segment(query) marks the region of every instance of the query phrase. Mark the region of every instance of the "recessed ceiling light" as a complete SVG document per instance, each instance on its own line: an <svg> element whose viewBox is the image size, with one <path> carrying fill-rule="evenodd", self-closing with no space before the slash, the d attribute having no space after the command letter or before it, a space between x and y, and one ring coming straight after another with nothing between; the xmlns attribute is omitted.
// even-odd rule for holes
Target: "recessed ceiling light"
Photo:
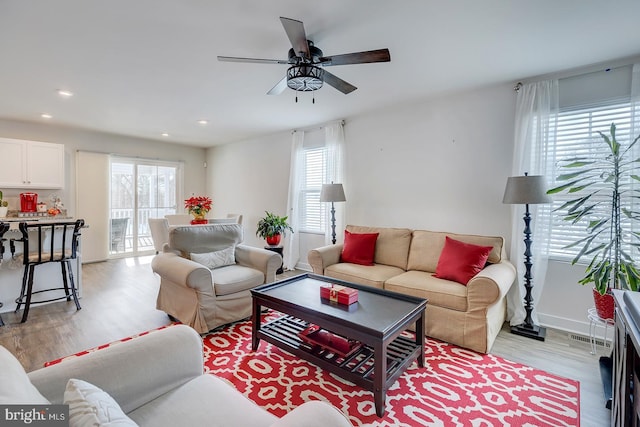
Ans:
<svg viewBox="0 0 640 427"><path fill-rule="evenodd" d="M47 119L51 119L52 117L52 115L46 113L42 113L41 116L42 118Z"/></svg>
<svg viewBox="0 0 640 427"><path fill-rule="evenodd" d="M208 121L203 119L202 120L198 120L197 123L201 125L207 125L208 123Z"/></svg>
<svg viewBox="0 0 640 427"><path fill-rule="evenodd" d="M166 132L165 132L161 134L163 137L169 137L169 134Z"/></svg>
<svg viewBox="0 0 640 427"><path fill-rule="evenodd" d="M73 96L73 94L71 91L59 89L57 92L60 96L68 98Z"/></svg>

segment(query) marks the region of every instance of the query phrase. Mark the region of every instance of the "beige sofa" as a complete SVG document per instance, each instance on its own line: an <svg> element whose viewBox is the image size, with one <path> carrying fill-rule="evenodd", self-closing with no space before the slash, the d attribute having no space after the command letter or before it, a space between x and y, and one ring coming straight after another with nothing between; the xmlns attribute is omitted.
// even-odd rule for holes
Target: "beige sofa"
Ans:
<svg viewBox="0 0 640 427"><path fill-rule="evenodd" d="M71 425L163 426L298 427L353 426L342 413L327 403L316 401L306 402L280 419L254 404L225 381L213 375L203 373L203 347L201 337L192 329L183 325L176 325L78 357L65 360L60 363L26 373L18 360L4 347L0 347L0 404L44 405L65 403L70 404ZM83 399L64 392L71 378L86 382ZM96 386L98 390L86 386Z"/></svg>
<svg viewBox="0 0 640 427"><path fill-rule="evenodd" d="M352 233L379 233L375 248L374 265L368 266L341 262L340 257L343 245L337 244L311 250L307 256L314 273L428 299L425 320L425 335L483 353L488 352L504 323L506 314L506 295L516 276L516 270L506 258L503 238L399 228L367 227L348 225L346 229ZM446 236L467 243L492 247L486 267L465 285L455 282L434 277L439 258L445 243Z"/></svg>

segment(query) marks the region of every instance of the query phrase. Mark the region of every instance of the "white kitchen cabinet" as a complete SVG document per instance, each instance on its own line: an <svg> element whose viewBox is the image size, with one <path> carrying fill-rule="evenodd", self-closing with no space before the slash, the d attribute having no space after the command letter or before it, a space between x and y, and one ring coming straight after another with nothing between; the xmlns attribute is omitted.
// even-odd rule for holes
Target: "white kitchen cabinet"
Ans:
<svg viewBox="0 0 640 427"><path fill-rule="evenodd" d="M45 189L56 189L64 187L64 145L33 141L4 138L0 138L0 161L2 165L0 169L0 188L22 188Z"/></svg>

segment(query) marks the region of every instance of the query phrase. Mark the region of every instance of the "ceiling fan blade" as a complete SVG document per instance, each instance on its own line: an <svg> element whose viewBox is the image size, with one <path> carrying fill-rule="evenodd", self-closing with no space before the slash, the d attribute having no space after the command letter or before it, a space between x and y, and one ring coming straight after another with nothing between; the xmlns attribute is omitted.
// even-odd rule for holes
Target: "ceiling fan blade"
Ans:
<svg viewBox="0 0 640 427"><path fill-rule="evenodd" d="M368 51L345 54L323 57L319 59L320 64L324 66L344 65L351 64L385 62L390 62L390 54L388 48Z"/></svg>
<svg viewBox="0 0 640 427"><path fill-rule="evenodd" d="M297 56L302 56L309 59L310 55L308 43L304 27L303 22L283 17L279 17L290 41L294 51Z"/></svg>
<svg viewBox="0 0 640 427"><path fill-rule="evenodd" d="M269 95L278 95L282 93L287 87L287 77L285 76L271 89L266 93Z"/></svg>
<svg viewBox="0 0 640 427"><path fill-rule="evenodd" d="M324 74L323 81L328 84L332 86L344 94L348 94L352 92L358 88L345 81L330 73L325 70L323 74Z"/></svg>
<svg viewBox="0 0 640 427"><path fill-rule="evenodd" d="M233 57L221 56L217 56L217 60L225 62L237 62L254 63L277 64L289 64L288 60L265 59L251 58Z"/></svg>

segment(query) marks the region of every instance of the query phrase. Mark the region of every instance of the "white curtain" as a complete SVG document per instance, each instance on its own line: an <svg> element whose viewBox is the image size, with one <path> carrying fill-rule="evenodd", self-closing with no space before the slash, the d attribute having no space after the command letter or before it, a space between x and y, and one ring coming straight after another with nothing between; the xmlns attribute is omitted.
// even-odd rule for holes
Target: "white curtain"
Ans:
<svg viewBox="0 0 640 427"><path fill-rule="evenodd" d="M556 116L558 109L558 80L549 80L522 85L517 95L515 127L515 141L512 176L522 176L526 171L531 175L544 175L548 183L552 182L547 142L555 140L556 125ZM548 260L548 249L551 226L551 204L529 205L531 214L532 244L532 292L534 309L532 315L534 323L538 324L537 314L535 310L544 286ZM512 205L512 226L510 260L517 269L517 286L512 286L508 295L508 318L512 326L523 323L525 317L524 302L525 293L524 282L525 267L524 262L524 205Z"/></svg>
<svg viewBox="0 0 640 427"><path fill-rule="evenodd" d="M344 135L344 121L340 120L335 122L330 123L325 126L325 145L327 152L326 179L325 183L341 183L345 192L345 197L348 193L345 182L344 165L345 140ZM345 202L334 203L336 224L336 238L338 242L343 241L343 232L345 225ZM325 244L332 244L331 216L330 209L326 209L326 224L328 224L325 233Z"/></svg>
<svg viewBox="0 0 640 427"><path fill-rule="evenodd" d="M294 270L299 258L299 201L300 191L304 181L303 171L304 159L303 157L304 131L292 131L292 143L290 167L290 174L287 209L288 221L294 232L287 232L283 252L283 261L284 267L288 270Z"/></svg>

